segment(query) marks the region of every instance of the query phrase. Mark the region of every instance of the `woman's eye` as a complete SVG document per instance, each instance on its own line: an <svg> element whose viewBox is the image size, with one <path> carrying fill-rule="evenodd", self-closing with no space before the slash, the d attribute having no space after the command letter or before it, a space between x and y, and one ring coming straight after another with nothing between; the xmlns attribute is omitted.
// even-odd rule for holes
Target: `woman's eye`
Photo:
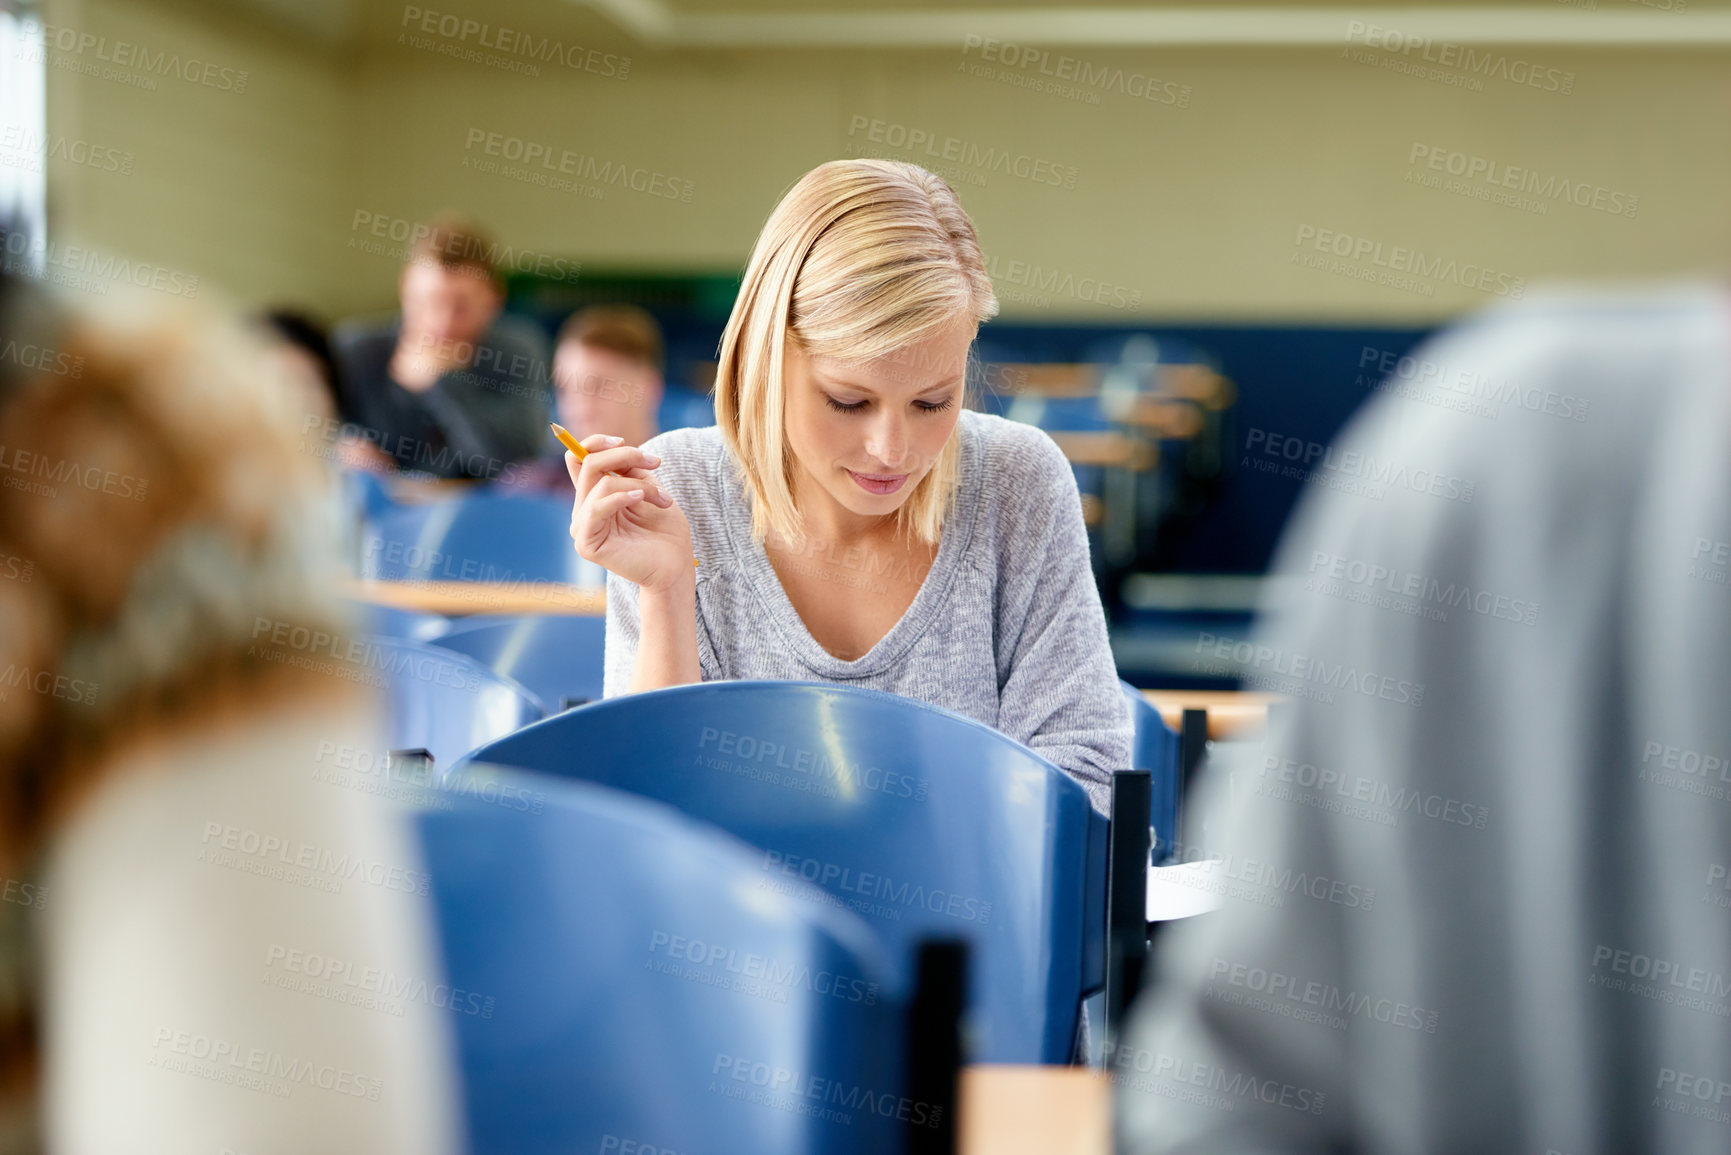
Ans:
<svg viewBox="0 0 1731 1155"><path fill-rule="evenodd" d="M824 398L829 407L836 411L846 413L856 413L865 409L870 402L864 401L847 404L843 404L825 394ZM941 412L951 408L955 400L951 398L940 403L916 402L915 407L922 412Z"/></svg>

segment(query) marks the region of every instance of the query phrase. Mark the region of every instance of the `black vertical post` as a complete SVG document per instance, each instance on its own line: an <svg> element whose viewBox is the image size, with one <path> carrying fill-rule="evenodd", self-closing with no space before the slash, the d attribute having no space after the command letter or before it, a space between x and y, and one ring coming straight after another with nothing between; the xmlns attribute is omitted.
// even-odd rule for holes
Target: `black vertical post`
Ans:
<svg viewBox="0 0 1731 1155"><path fill-rule="evenodd" d="M905 1149L907 1155L954 1155L956 1148L956 1124L961 1068L966 1059L962 1028L967 999L968 944L961 940L925 940L918 947L914 991L909 1009L906 1058L907 1096L913 1103L924 1105L927 1124L908 1121Z"/></svg>
<svg viewBox="0 0 1731 1155"><path fill-rule="evenodd" d="M1182 715L1180 733L1180 780L1182 784L1181 799L1188 795L1195 774L1202 761L1206 751L1208 721L1206 711L1202 709L1186 708Z"/></svg>
<svg viewBox="0 0 1731 1155"><path fill-rule="evenodd" d="M1148 944L1146 913L1149 856L1151 845L1149 818L1152 801L1152 776L1148 770L1121 771L1112 776L1112 817L1108 833L1105 1023L1099 1025L1108 1048L1116 1044L1128 1010L1140 988L1146 963Z"/></svg>

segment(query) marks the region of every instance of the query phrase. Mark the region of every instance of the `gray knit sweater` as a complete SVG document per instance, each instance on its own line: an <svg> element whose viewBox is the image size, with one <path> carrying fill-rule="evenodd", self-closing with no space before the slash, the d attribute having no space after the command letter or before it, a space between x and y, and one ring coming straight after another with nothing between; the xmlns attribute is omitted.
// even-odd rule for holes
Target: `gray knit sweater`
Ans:
<svg viewBox="0 0 1731 1155"><path fill-rule="evenodd" d="M959 418L961 484L942 531L934 564L906 614L865 656L853 661L838 660L814 640L783 590L763 548L750 537L750 500L715 427L678 429L659 434L644 447L664 460L654 475L678 503L689 522L697 560L697 636L702 679L784 679L834 681L902 695L970 716L1029 746L1081 783L1097 811L1108 811L1109 775L1130 762L1131 722L1118 683L1100 599L1092 574L1078 491L1063 452L1038 428L967 410ZM604 696L627 693L640 635L637 585L609 574Z"/></svg>

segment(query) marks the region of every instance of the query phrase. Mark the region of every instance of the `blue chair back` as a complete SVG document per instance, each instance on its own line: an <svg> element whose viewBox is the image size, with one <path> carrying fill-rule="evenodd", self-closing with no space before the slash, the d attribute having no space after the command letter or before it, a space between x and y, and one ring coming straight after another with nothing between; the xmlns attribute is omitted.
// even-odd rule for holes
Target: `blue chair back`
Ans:
<svg viewBox="0 0 1731 1155"><path fill-rule="evenodd" d="M599 616L570 615L506 616L460 621L434 640L435 645L468 655L500 675L526 686L552 711L568 700L576 702L599 700L603 696L605 619Z"/></svg>
<svg viewBox="0 0 1731 1155"><path fill-rule="evenodd" d="M420 641L427 641L447 631L452 622L442 615L407 610L392 606L371 602L361 601L354 604L361 632L374 635Z"/></svg>
<svg viewBox="0 0 1731 1155"><path fill-rule="evenodd" d="M1150 771L1152 793L1150 823L1154 839L1152 854L1155 864L1168 860L1176 846L1178 809L1181 768L1179 735L1167 726L1158 710L1138 689L1121 680L1121 688L1130 706L1134 730L1132 744L1132 769Z"/></svg>
<svg viewBox="0 0 1731 1155"><path fill-rule="evenodd" d="M378 476L371 471L359 469L344 469L341 474L340 490L345 506L360 518L372 519L398 506Z"/></svg>
<svg viewBox="0 0 1731 1155"><path fill-rule="evenodd" d="M902 697L832 683L749 680L702 683L607 699L548 719L475 751L473 760L590 780L669 803L760 848L757 882L776 893L820 893L862 915L889 948L899 991L906 980L917 939L957 937L971 944L970 1014L977 1062L1060 1063L1070 1061L1081 997L1103 981L1105 821L1093 814L1082 788L1031 750L971 719Z"/></svg>
<svg viewBox="0 0 1731 1155"><path fill-rule="evenodd" d="M506 583L539 582L581 583L582 567L570 537L571 501L552 497L478 493L453 500L390 509L371 521L362 531L360 576L368 579Z"/></svg>
<svg viewBox="0 0 1731 1155"><path fill-rule="evenodd" d="M691 427L707 427L715 424L713 400L710 395L681 387L670 385L665 388L656 419L661 430Z"/></svg>
<svg viewBox="0 0 1731 1155"><path fill-rule="evenodd" d="M385 681L391 748L396 749L426 748L434 757L436 767L449 767L472 750L546 716L542 702L522 686L500 676L468 656L420 642L392 638L368 637L367 665Z"/></svg>
<svg viewBox="0 0 1731 1155"><path fill-rule="evenodd" d="M448 784L448 809L426 809L417 818L442 946L461 1071L469 1150L476 1155L566 1155L571 1152L749 1152L755 1155L839 1155L899 1149L888 1130L898 1098L892 1010L884 997L884 965L868 930L849 914L764 890L757 852L670 809L594 785L479 769Z"/></svg>

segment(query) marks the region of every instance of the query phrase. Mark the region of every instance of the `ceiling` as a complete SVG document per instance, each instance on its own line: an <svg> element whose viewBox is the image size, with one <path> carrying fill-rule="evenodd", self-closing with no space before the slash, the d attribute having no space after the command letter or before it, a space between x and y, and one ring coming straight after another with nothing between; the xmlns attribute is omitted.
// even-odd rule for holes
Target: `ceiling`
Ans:
<svg viewBox="0 0 1731 1155"><path fill-rule="evenodd" d="M600 47L687 50L954 48L970 36L1031 44L1112 47L1312 47L1340 45L1351 20L1446 42L1677 48L1731 46L1731 0L1689 0L1681 13L1634 0L1574 0L1590 10L1559 0L1511 4L1490 0L1348 2L1324 5L1295 0L1094 0L1081 5L1052 0L607 0L424 0L416 6L397 0L201 0L234 16L237 10L325 45L360 48L393 42L415 7L546 36L581 39Z"/></svg>

